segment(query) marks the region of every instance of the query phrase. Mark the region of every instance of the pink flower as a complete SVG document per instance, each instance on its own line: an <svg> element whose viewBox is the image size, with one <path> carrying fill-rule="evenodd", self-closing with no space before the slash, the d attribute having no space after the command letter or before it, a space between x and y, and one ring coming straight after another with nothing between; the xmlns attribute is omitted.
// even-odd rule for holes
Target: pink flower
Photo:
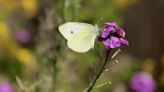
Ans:
<svg viewBox="0 0 164 92"><path fill-rule="evenodd" d="M153 79L151 74L143 72L137 72L139 73L135 73L132 78L130 83L130 87L136 92L154 92L155 88L155 81Z"/></svg>
<svg viewBox="0 0 164 92"><path fill-rule="evenodd" d="M12 85L7 81L1 81L0 84L0 92L14 92L13 89Z"/></svg>
<svg viewBox="0 0 164 92"><path fill-rule="evenodd" d="M22 43L28 43L30 39L30 35L28 31L29 30L23 29L19 29L14 32L14 36L16 39L17 40Z"/></svg>

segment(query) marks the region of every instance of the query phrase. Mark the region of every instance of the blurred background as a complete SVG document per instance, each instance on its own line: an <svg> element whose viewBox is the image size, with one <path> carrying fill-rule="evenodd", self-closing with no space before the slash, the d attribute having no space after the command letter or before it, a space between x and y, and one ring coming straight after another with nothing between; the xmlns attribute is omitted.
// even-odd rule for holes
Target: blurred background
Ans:
<svg viewBox="0 0 164 92"><path fill-rule="evenodd" d="M83 92L84 89L88 87L90 82L94 79L102 61L102 56L104 49L102 46L98 47L96 45L94 50L90 50L89 52L81 54L71 51L67 46L65 40L58 31L58 26L63 23L69 21L75 21L84 22L92 24L96 24L101 28L105 23L114 21L126 30L126 37L129 41L130 45L121 47L122 51L114 58L120 61L116 64L110 62L109 65L113 65L111 69L107 72L104 75L96 84L96 86L103 85L102 87L93 89L93 92L164 92L164 16L164 0L0 0L0 92ZM112 84L106 85L109 80Z"/></svg>

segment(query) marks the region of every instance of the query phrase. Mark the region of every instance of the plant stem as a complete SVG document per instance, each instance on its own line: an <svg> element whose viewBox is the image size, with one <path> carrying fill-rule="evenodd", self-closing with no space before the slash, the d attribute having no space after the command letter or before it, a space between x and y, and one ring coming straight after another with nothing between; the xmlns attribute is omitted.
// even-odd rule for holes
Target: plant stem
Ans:
<svg viewBox="0 0 164 92"><path fill-rule="evenodd" d="M91 92L91 91L94 87L98 79L99 79L103 72L108 61L108 56L109 58L110 51L107 51L105 58L103 61L103 64L98 74L91 85L89 87L85 92Z"/></svg>

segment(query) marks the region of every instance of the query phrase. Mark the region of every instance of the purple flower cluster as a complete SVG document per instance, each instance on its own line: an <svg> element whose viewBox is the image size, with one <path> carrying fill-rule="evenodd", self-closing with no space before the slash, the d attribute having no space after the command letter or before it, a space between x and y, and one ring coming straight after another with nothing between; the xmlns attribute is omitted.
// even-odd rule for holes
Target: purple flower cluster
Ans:
<svg viewBox="0 0 164 92"><path fill-rule="evenodd" d="M1 81L0 84L0 92L14 92L13 89L12 85L7 81Z"/></svg>
<svg viewBox="0 0 164 92"><path fill-rule="evenodd" d="M139 72L134 74L130 83L130 87L136 92L154 92L155 86L155 82L152 77L151 74L150 74L143 72Z"/></svg>
<svg viewBox="0 0 164 92"><path fill-rule="evenodd" d="M125 37L125 31L121 28L115 23L114 22L110 22L106 24L105 25L101 31L100 35L98 36L98 40L101 41L102 41L106 48L110 49L119 47L123 44L128 45L129 44L127 40L123 38Z"/></svg>
<svg viewBox="0 0 164 92"><path fill-rule="evenodd" d="M17 40L22 43L25 44L29 42L31 37L30 36L29 32L27 31L29 30L23 29L18 29L18 30L14 32L14 36L16 39Z"/></svg>

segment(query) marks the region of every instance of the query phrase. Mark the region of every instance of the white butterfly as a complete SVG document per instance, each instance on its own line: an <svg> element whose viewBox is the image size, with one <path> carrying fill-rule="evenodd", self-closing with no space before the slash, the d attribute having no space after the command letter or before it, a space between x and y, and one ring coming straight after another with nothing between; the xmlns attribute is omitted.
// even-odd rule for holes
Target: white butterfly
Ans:
<svg viewBox="0 0 164 92"><path fill-rule="evenodd" d="M67 44L69 48L76 52L83 53L88 51L92 48L94 47L95 40L98 34L98 27L96 26L90 25L92 24L77 22L67 22L59 26L59 28L58 28L60 33L62 34L67 41Z"/></svg>

